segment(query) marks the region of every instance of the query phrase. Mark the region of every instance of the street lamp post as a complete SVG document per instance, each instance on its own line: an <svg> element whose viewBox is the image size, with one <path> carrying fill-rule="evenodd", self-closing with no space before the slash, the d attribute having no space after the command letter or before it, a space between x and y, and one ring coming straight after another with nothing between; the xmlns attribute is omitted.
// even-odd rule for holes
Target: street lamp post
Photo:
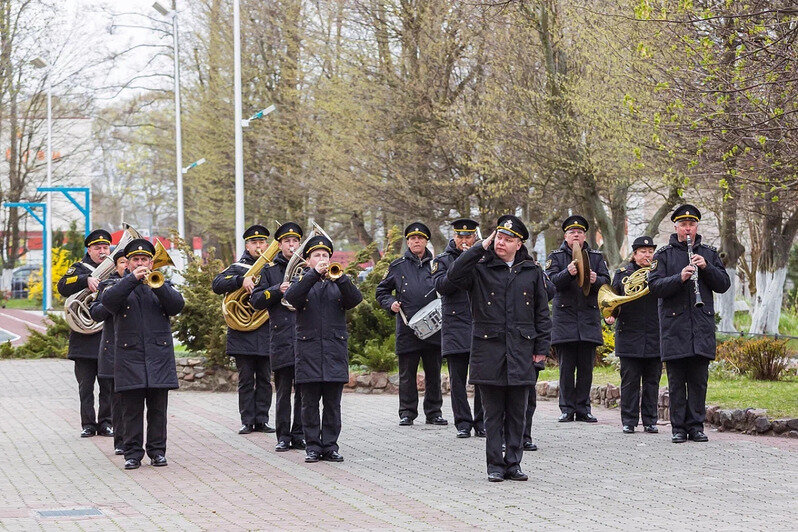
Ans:
<svg viewBox="0 0 798 532"><path fill-rule="evenodd" d="M172 0L172 10L165 9L158 1L153 4L153 8L164 16L170 16L172 19L172 23L174 58L174 86L175 108L175 157L177 200L177 221L178 235L185 241L184 202L183 185L182 146L181 113L180 82L179 59L178 24L176 6L176 0Z"/></svg>
<svg viewBox="0 0 798 532"><path fill-rule="evenodd" d="M52 83L51 79L52 69L40 56L31 61L34 67L41 69L47 69L46 78L47 138L46 162L47 187L52 188ZM51 255L52 251L52 213L51 194L47 192L46 201L46 211L49 215L44 217L45 225L44 229L45 235L45 250L47 250L43 257L43 262L51 263L52 259ZM52 283L45 283L43 293L43 305L46 310L52 309ZM45 271L49 271L48 267Z"/></svg>
<svg viewBox="0 0 798 532"><path fill-rule="evenodd" d="M234 84L235 165L235 229L236 257L242 256L244 249L244 243L239 237L244 231L245 216L244 201L243 148L241 66L240 23L240 0L233 0L233 6L234 80Z"/></svg>

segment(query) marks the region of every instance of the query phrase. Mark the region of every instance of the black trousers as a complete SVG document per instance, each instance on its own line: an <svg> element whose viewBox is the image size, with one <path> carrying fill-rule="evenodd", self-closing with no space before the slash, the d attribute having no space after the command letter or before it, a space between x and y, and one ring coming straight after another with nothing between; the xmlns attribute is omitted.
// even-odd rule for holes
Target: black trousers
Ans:
<svg viewBox="0 0 798 532"><path fill-rule="evenodd" d="M484 429L484 414L479 387L475 387L473 416L468 400L466 387L469 364L470 353L448 354L448 368L450 380L450 386L451 402L455 425L458 430Z"/></svg>
<svg viewBox="0 0 798 532"><path fill-rule="evenodd" d="M147 433L146 446L146 453L151 458L166 453L168 389L145 388L120 392L122 399L124 434L123 446L125 459L132 459L141 460L144 456L145 450L143 446L144 440L144 411L146 402Z"/></svg>
<svg viewBox="0 0 798 532"><path fill-rule="evenodd" d="M274 380L276 392L276 410L275 414L276 422L276 436L278 441L284 441L288 443L300 441L304 438L301 419L302 401L301 385L294 385L294 371L295 367L292 365L274 370ZM292 386L294 390L293 415L293 426L292 423L292 409L291 398Z"/></svg>
<svg viewBox="0 0 798 532"><path fill-rule="evenodd" d="M124 424L122 412L122 398L121 393L115 391L112 395L112 402L111 406L112 410L112 418L114 433L114 448L116 449L123 448L123 436L124 432L123 427ZM114 388L114 379L109 379L112 391Z"/></svg>
<svg viewBox="0 0 798 532"><path fill-rule="evenodd" d="M666 366L668 378L670 419L673 433L693 434L699 431L703 431L706 411L705 404L707 387L709 359L701 356L694 356L685 358L667 361Z"/></svg>
<svg viewBox="0 0 798 532"><path fill-rule="evenodd" d="M592 372L595 360L595 344L584 342L572 342L555 345L558 356L560 369L559 382L559 405L561 413L583 415L591 412L590 400L589 396L592 383Z"/></svg>
<svg viewBox="0 0 798 532"><path fill-rule="evenodd" d="M314 451L322 453L339 450L338 439L341 429L341 400L344 384L339 382L315 382L299 384L302 391L302 424L308 451ZM321 400L324 412L320 415L319 401Z"/></svg>
<svg viewBox="0 0 798 532"><path fill-rule="evenodd" d="M637 426L640 417L643 425L655 425L657 421L657 405L659 386L662 370L662 363L659 357L648 358L630 357L620 357L621 391L620 407L622 426Z"/></svg>
<svg viewBox="0 0 798 532"><path fill-rule="evenodd" d="M484 416L486 435L486 446L487 472L504 474L519 469L523 453L522 441L524 426L524 420L530 386L507 386L479 385L484 409ZM502 452L502 442L506 443L506 451Z"/></svg>
<svg viewBox="0 0 798 532"><path fill-rule="evenodd" d="M239 375L238 387L239 409L242 425L253 425L259 423L269 423L269 410L271 406L272 396L270 357L257 355L234 355Z"/></svg>
<svg viewBox="0 0 798 532"><path fill-rule="evenodd" d="M78 386L80 404L81 424L83 428L95 428L113 425L112 411L113 379L98 379L98 363L97 359L77 358L75 362L74 371ZM99 385L99 406L96 416L94 406L94 390L95 380Z"/></svg>
<svg viewBox="0 0 798 532"><path fill-rule="evenodd" d="M531 433L532 420L536 409L536 390L535 385L529 388L528 400L525 415L523 438L523 442L532 442ZM536 377L536 383L541 370L535 367Z"/></svg>
<svg viewBox="0 0 798 532"><path fill-rule="evenodd" d="M418 400L417 375L419 360L423 365L425 376L425 387L423 408L427 419L431 419L440 416L443 401L442 397L440 372L442 364L439 346L434 346L428 349L413 353L405 353L398 355L399 377L399 418L406 417L413 419L418 418Z"/></svg>

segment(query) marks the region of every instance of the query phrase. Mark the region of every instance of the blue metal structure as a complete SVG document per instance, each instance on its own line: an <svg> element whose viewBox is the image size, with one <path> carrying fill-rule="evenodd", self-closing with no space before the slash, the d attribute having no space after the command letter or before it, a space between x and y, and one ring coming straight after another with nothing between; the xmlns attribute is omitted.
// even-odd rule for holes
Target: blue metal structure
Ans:
<svg viewBox="0 0 798 532"><path fill-rule="evenodd" d="M66 197L84 216L84 236L88 236L91 231L91 189L88 187L37 187L37 192L58 192L63 193ZM72 192L83 193L84 197L82 206L71 194Z"/></svg>

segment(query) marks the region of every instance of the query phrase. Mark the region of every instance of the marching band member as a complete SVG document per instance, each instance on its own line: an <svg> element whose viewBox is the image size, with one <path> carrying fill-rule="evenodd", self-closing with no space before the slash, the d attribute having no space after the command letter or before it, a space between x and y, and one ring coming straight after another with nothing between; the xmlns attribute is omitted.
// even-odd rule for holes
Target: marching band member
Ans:
<svg viewBox="0 0 798 532"><path fill-rule="evenodd" d="M328 272L334 244L325 237L320 235L310 239L303 253L308 267L297 281L292 283L285 293L285 300L296 309L296 347L295 380L302 389L302 422L306 443L306 462L328 461L343 462L337 441L341 430L341 399L344 385L349 379L349 368L346 321L346 311L354 307L362 301L362 295L346 273L332 280ZM320 419L319 400L323 402L323 414Z"/></svg>
<svg viewBox="0 0 798 532"><path fill-rule="evenodd" d="M676 208L671 217L675 231L670 237L669 244L659 249L654 256L648 279L651 296L659 298L660 354L665 363L668 377L670 418L674 443L682 443L689 439L698 442L709 441L704 432L705 408L709 361L715 358L716 349L713 292L724 293L730 288L730 280L715 248L702 243L698 228L702 213L692 205L686 204Z"/></svg>
<svg viewBox="0 0 798 532"><path fill-rule="evenodd" d="M615 314L605 319L609 325L615 324L615 351L620 360L621 388L620 414L624 433L633 433L641 416L644 429L646 433L657 433L657 401L662 368L660 357L660 348L658 306L658 299L650 293L638 299L627 302L617 307ZM651 265L656 246L651 237L643 236L635 239L632 245L633 254L630 263L618 269L613 276L612 286L617 294L624 295L624 280L630 277L634 272Z"/></svg>
<svg viewBox="0 0 798 532"><path fill-rule="evenodd" d="M154 288L143 282L152 268L155 247L146 239L134 239L126 247L124 253L128 260L127 273L122 279L105 287L99 301L113 316L116 340L115 365L114 373L116 389L122 396L125 469L139 468L144 454L143 442L145 402L147 410L147 433L146 450L153 466L166 466L166 441L168 390L178 388L171 327L169 317L179 314L184 305L183 297L165 280L160 287Z"/></svg>
<svg viewBox="0 0 798 532"><path fill-rule="evenodd" d="M553 328L551 342L555 347L560 364L559 405L562 413L558 420L562 422L578 421L593 422L598 420L592 415L589 395L591 386L596 347L603 344L600 313L597 302L598 290L602 284L610 284L609 272L601 252L591 249L585 241L589 224L583 216L576 215L566 218L562 224L564 240L560 248L550 253L546 265L546 272L557 290L553 300ZM572 247L575 243L588 252L590 272L590 292L586 297L578 283L576 262L572 257Z"/></svg>
<svg viewBox="0 0 798 532"><path fill-rule="evenodd" d="M269 309L269 320L267 326L270 330L270 356L276 391L276 432L277 442L275 450L279 452L287 451L291 448L305 449L301 418L301 388L294 383L295 375L295 323L296 313L281 304L284 294L290 286L290 282L283 282L288 262L299 247L303 232L300 226L293 222L287 222L280 226L275 233L275 239L279 242L280 250L271 265L262 270L260 281L252 293L249 301L255 309ZM294 390L293 425L291 399L292 386Z"/></svg>
<svg viewBox="0 0 798 532"><path fill-rule="evenodd" d="M549 350L551 325L544 272L529 255L524 243L530 234L521 220L511 214L498 218L497 229L490 236L462 253L451 266L447 274L448 280L468 291L473 321L470 369L470 382L479 386L484 408L488 481L500 482L505 479L525 481L528 477L521 469L523 431L529 392L534 394L535 376L534 363L544 361ZM506 451L502 453L502 438L506 443Z"/></svg>
<svg viewBox="0 0 798 532"><path fill-rule="evenodd" d="M87 335L70 330L68 354L68 358L75 361L74 370L79 390L82 431L80 437L90 437L96 434L109 437L113 436L112 403L113 386L109 380L98 377L98 358L101 336L100 331ZM100 280L91 275L109 253L111 238L110 232L100 229L91 232L83 241L87 251L82 260L73 264L57 283L58 293L66 298L85 289L95 292L99 289ZM95 379L99 385L99 407L95 417L94 400L94 389Z"/></svg>
<svg viewBox="0 0 798 532"><path fill-rule="evenodd" d="M482 403L479 388L475 386L473 418L468 401L466 387L471 345L471 313L467 293L449 281L446 274L450 266L463 252L475 244L478 222L470 219L459 219L451 223L455 235L443 253L437 256L433 262L432 271L436 291L441 295L442 305L441 351L442 357L448 357L452 409L458 438L469 438L473 427L475 436L485 437Z"/></svg>
<svg viewBox="0 0 798 532"><path fill-rule="evenodd" d="M238 388L239 410L242 424L238 434L248 434L254 431L272 433L276 430L268 425L272 396L270 357L269 343L270 339L269 325L267 321L255 331L238 331L228 326L226 348L227 355L234 357L239 374ZM266 249L269 232L264 226L255 224L249 227L242 236L245 242L245 250L239 261L233 264L217 275L212 282L212 290L219 295L233 292L243 287L251 294L255 286L255 276L244 276L258 258Z"/></svg>
<svg viewBox="0 0 798 532"><path fill-rule="evenodd" d="M390 263L386 275L376 288L376 299L383 308L396 316L396 329L395 346L399 368L399 426L411 426L418 415L417 375L419 360L423 363L425 378L424 409L427 424L444 425L449 423L441 416L442 398L440 374L441 365L440 332L424 340L419 339L405 321L437 297L430 265L432 254L426 247L431 235L430 229L422 222L413 222L405 228L404 234L408 247L403 256Z"/></svg>
<svg viewBox="0 0 798 532"><path fill-rule="evenodd" d="M124 254L124 249L117 249L113 255L116 269L106 280L102 281L98 290L99 296L91 305L90 312L92 319L98 322L103 322L103 327L101 335L101 345L98 355L98 378L103 379L109 379L112 391L115 387L114 375L115 357L115 339L113 315L100 303L101 292L108 286L117 282L126 274L127 260ZM123 444L123 433L121 393L113 391L112 402L112 416L114 431L114 446L116 455L124 455Z"/></svg>

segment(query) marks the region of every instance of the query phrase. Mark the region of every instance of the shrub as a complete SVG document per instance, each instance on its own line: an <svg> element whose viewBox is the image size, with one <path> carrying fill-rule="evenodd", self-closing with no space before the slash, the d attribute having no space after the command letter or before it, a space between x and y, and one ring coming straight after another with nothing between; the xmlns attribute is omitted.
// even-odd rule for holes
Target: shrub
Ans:
<svg viewBox="0 0 798 532"><path fill-rule="evenodd" d="M62 304L65 298L60 295L57 289L57 282L64 276L71 265L79 259L74 257L69 250L62 248L54 248L52 256L51 275L53 302ZM40 270L30 276L29 284L28 299L35 302L40 305L42 301L43 296L42 292L43 288L43 272L41 268Z"/></svg>
<svg viewBox="0 0 798 532"><path fill-rule="evenodd" d="M371 371L378 372L392 372L397 369L398 363L394 350L394 334L392 334L382 340L375 338L367 340L362 353L353 355L352 362L356 364L364 366Z"/></svg>
<svg viewBox="0 0 798 532"><path fill-rule="evenodd" d="M598 346L596 350L596 366L607 366L611 365L607 358L607 356L615 353L615 340L614 331L612 327L608 325L602 320L601 322L602 326L602 335L604 343L602 346Z"/></svg>
<svg viewBox="0 0 798 532"><path fill-rule="evenodd" d="M762 338L751 340L743 338L738 338L721 343L717 351L717 359L729 363L739 374L747 374L755 380L768 380L773 381L778 380L789 366L789 358L786 345L786 340L780 340L772 338Z"/></svg>
<svg viewBox="0 0 798 532"><path fill-rule="evenodd" d="M49 320L45 333L29 329L31 333L24 344L17 347L12 347L9 341L0 346L0 358L20 358L29 359L52 358L66 358L68 350L68 340L70 329L65 320L57 315L51 314L47 316Z"/></svg>

